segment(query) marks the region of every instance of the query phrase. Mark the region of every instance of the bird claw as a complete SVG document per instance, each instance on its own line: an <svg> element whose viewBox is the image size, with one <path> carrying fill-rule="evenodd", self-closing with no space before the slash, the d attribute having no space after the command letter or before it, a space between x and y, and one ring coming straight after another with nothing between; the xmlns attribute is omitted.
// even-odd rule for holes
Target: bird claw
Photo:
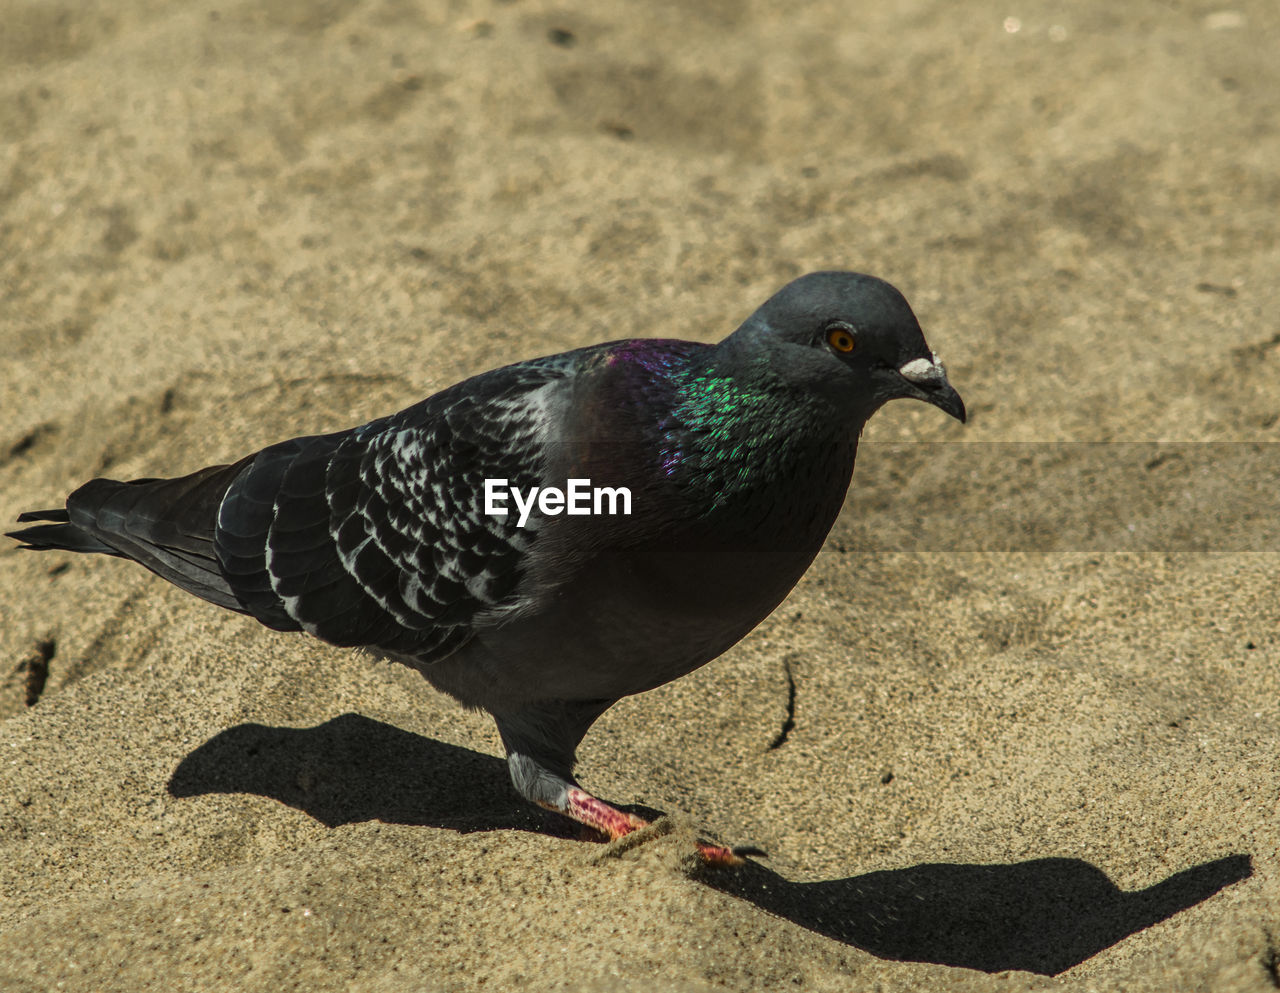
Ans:
<svg viewBox="0 0 1280 993"><path fill-rule="evenodd" d="M702 862L709 866L720 867L731 867L743 865L744 860L735 849L723 846L716 845L700 840L696 844L696 851Z"/></svg>

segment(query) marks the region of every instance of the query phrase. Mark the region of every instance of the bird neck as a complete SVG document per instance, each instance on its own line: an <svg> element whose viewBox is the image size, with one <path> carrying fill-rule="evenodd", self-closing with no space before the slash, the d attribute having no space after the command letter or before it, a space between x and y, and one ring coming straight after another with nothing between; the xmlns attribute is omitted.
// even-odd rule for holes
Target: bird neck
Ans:
<svg viewBox="0 0 1280 993"><path fill-rule="evenodd" d="M853 466L859 427L840 422L826 405L813 395L797 389L772 372L764 358L717 355L714 351L691 362L677 382L671 416L665 436L664 470L678 481L687 494L712 506L732 504L740 511L753 502L776 503L779 486L838 486L841 499Z"/></svg>

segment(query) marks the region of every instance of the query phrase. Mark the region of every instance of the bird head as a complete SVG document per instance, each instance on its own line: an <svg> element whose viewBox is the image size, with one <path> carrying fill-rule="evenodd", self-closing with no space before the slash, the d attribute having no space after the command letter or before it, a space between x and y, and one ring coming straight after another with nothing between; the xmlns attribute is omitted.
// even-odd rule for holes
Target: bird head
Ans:
<svg viewBox="0 0 1280 993"><path fill-rule="evenodd" d="M916 317L902 294L887 282L871 276L849 272L829 271L810 273L786 285L760 307L724 344L741 359L751 357L767 363L772 373L831 404L850 418L862 422L889 400L906 397L931 403L962 422L967 418L963 401L948 381L944 367L927 344Z"/></svg>

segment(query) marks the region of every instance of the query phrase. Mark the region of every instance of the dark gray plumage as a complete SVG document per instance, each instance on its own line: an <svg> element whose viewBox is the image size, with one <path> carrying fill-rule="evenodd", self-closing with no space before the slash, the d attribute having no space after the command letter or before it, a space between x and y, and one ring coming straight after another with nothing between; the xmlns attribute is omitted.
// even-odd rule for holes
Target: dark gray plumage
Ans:
<svg viewBox="0 0 1280 993"><path fill-rule="evenodd" d="M412 666L439 689L493 714L507 750L513 781L523 796L618 837L643 823L584 792L570 778L576 746L597 716L623 696L654 688L712 660L746 634L786 596L814 558L842 505L862 427L880 405L899 396L925 400L964 421L964 408L901 294L882 280L854 273L826 272L807 275L783 288L718 346L654 338L612 342L500 368L464 381L408 409L347 431L285 441L236 462L173 479L93 480L69 495L65 509L23 514L19 522L47 522L11 533L27 547L106 553L133 559L185 590L283 631L304 630L336 645L361 646ZM580 479L631 493L630 515L588 516L533 509L525 520L485 512L485 479L503 479L523 493ZM729 850L701 843L708 860L733 861Z"/></svg>

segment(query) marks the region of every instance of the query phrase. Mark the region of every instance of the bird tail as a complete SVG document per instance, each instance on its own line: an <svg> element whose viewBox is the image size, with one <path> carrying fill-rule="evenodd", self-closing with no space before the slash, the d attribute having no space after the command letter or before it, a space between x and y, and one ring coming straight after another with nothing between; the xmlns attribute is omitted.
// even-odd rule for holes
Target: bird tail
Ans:
<svg viewBox="0 0 1280 993"><path fill-rule="evenodd" d="M108 554L118 556L122 553L98 540L70 523L69 512L64 508L39 511L24 512L18 516L17 523L39 522L55 522L5 533L8 536L22 542L19 548L31 550L67 550L79 552Z"/></svg>
<svg viewBox="0 0 1280 993"><path fill-rule="evenodd" d="M172 583L208 601L238 611L245 612L220 569L214 545L217 511L228 488L250 461L246 459L234 464L213 466L182 477L167 479L146 478L126 482L104 479L91 480L68 496L65 509L25 512L18 517L18 523L45 522L7 533L22 543L21 548L36 550L58 549L82 553L106 554L132 559Z"/></svg>

